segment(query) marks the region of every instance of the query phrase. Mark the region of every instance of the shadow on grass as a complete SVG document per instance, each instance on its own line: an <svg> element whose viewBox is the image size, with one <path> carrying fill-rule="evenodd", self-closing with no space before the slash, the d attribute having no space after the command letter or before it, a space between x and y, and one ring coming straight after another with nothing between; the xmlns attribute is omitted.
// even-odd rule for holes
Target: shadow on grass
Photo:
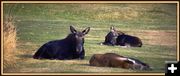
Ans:
<svg viewBox="0 0 180 76"><path fill-rule="evenodd" d="M88 64L79 64L77 65L86 66L91 66Z"/></svg>
<svg viewBox="0 0 180 76"><path fill-rule="evenodd" d="M33 55L28 54L24 54L22 55L17 55L17 57L22 58L33 58Z"/></svg>

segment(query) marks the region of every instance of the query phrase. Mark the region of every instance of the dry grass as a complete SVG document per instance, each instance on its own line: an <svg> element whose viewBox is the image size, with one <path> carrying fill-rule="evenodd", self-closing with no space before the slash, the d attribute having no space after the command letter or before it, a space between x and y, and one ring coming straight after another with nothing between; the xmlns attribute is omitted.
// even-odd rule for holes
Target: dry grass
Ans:
<svg viewBox="0 0 180 76"><path fill-rule="evenodd" d="M8 18L8 19L4 21L3 26L3 35L4 39L3 37L4 42L4 46L3 49L5 50L3 50L4 64L3 62L4 67L3 65L4 71L5 71L9 69L13 69L11 68L15 67L15 57L16 43L16 29L13 22L13 18L11 17Z"/></svg>
<svg viewBox="0 0 180 76"><path fill-rule="evenodd" d="M125 19L130 20L134 18L137 18L139 13L136 11L132 9L134 8L125 8L121 10L117 12L118 11L113 12L103 13L97 15L95 19L101 20L108 19ZM125 11L127 12L124 12Z"/></svg>
<svg viewBox="0 0 180 76"><path fill-rule="evenodd" d="M177 36L176 33L178 32L171 30L167 31L153 30L141 30L139 31L135 30L137 31L133 31L129 32L131 31L125 31L129 33L128 34L137 36L141 38L144 42L146 44L153 45L157 45L172 46L176 46L177 45L176 42L177 42L176 39L177 41L176 36Z"/></svg>

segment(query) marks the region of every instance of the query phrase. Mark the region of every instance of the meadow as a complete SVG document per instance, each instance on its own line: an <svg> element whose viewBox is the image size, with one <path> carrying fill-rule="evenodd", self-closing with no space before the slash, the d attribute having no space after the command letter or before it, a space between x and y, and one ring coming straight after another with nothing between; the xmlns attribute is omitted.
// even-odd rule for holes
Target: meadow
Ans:
<svg viewBox="0 0 180 76"><path fill-rule="evenodd" d="M15 53L16 63L16 67L13 69L10 67L3 72L8 74L9 72L18 73L107 73L142 72L149 72L147 73L156 72L164 72L165 66L165 61L170 60L176 60L177 48L176 50L177 40L177 23L176 19L177 15L176 10L176 4L171 3L159 4L161 3L153 4L149 3L145 4L139 4L117 3L116 4L110 3L105 3L101 4L95 3L91 4L85 3L75 4L71 3L49 4L45 4L37 3L39 4L27 3L22 3L12 4L5 3L3 6L3 17L7 16L10 9L11 9L11 13L15 19L14 21L17 32L17 47ZM45 59L41 60L33 59L32 57L39 47L45 43L52 40L63 39L70 33L69 26L72 25L78 30L82 30L86 27L91 27L90 31L85 37L85 43L84 45L86 54L84 60L49 60ZM119 68L103 67L99 67L89 66L89 59L93 54L97 54L108 53L108 52L115 53L125 56L136 58L150 65L154 69L151 71L144 71L125 69ZM119 46L113 46L99 45L99 43L103 42L106 35L109 31L111 26L113 26L118 30L122 31L130 35L136 36L142 39L143 45L141 48L136 47L132 48L122 48Z"/></svg>

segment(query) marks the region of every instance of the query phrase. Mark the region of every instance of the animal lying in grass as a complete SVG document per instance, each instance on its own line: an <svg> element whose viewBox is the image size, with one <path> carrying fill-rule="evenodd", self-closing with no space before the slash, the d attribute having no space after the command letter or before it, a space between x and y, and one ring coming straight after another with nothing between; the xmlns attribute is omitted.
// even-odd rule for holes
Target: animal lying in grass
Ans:
<svg viewBox="0 0 180 76"><path fill-rule="evenodd" d="M113 46L117 44L117 40L116 42L118 36L124 33L120 31L117 31L113 26L111 27L110 28L110 32L105 36L105 40L102 44L106 45L110 45L111 46L112 45Z"/></svg>
<svg viewBox="0 0 180 76"><path fill-rule="evenodd" d="M105 37L105 41L103 43L104 45L108 45L112 46L116 45L125 46L137 47L141 47L142 46L142 42L139 38L134 36L128 35L120 31L117 31L114 27L110 27L110 31Z"/></svg>
<svg viewBox="0 0 180 76"><path fill-rule="evenodd" d="M36 59L57 59L61 60L68 59L84 59L85 54L84 45L84 36L90 31L90 27L87 28L81 32L76 30L75 29L73 26L70 26L70 29L71 33L65 38L61 40L57 40L51 41L47 43L46 43L38 49L38 51L34 54L33 58Z"/></svg>
<svg viewBox="0 0 180 76"><path fill-rule="evenodd" d="M124 34L120 35L119 35L116 40L117 41L116 44L117 45L131 47L129 46L134 47L141 47L142 45L142 41L137 37Z"/></svg>
<svg viewBox="0 0 180 76"><path fill-rule="evenodd" d="M150 66L148 64L144 63L137 59L126 57L113 53L106 53L104 54L94 54L91 58L89 62L90 64L90 66L94 66L105 67L112 67L123 68L127 69L140 70L151 70Z"/></svg>

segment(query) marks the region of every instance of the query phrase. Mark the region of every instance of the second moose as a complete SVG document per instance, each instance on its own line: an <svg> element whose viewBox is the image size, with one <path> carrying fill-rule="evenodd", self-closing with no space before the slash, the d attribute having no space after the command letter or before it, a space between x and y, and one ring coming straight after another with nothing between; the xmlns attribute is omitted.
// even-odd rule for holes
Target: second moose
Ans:
<svg viewBox="0 0 180 76"><path fill-rule="evenodd" d="M120 31L117 31L114 27L110 27L110 31L105 37L105 41L102 43L105 45L114 45L112 46L116 45L125 46L137 47L141 47L143 45L141 39L137 37L129 35L126 34Z"/></svg>

